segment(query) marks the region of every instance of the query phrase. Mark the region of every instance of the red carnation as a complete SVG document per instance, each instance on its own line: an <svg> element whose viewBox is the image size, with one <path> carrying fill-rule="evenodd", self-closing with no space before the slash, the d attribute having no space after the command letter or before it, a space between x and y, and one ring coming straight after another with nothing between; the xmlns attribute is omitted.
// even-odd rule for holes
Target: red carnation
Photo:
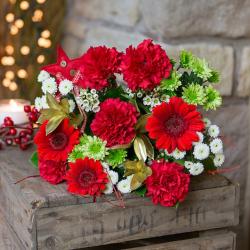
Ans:
<svg viewBox="0 0 250 250"><path fill-rule="evenodd" d="M93 47L89 48L87 52L82 56L84 85L90 88L93 88L97 90L100 90L108 86L109 82L107 81L111 78L114 77L114 73L118 73L118 67L120 63L120 53L114 48L108 48L104 46L100 46L98 47Z"/></svg>
<svg viewBox="0 0 250 250"><path fill-rule="evenodd" d="M197 110L195 105L191 105L184 102L182 98L176 97L172 97L169 103L164 102L153 109L152 116L147 119L146 129L149 133L149 137L152 139L156 139L156 145L158 149L166 149L170 153L177 148L181 151L190 150L192 147L192 143L198 141L199 139L197 132L203 130L205 126L200 113Z"/></svg>
<svg viewBox="0 0 250 250"><path fill-rule="evenodd" d="M55 185L63 181L65 177L66 173L66 162L61 161L57 162L56 161L39 159L39 167L40 175L42 178L50 183Z"/></svg>
<svg viewBox="0 0 250 250"><path fill-rule="evenodd" d="M38 153L40 158L44 160L51 160L59 162L60 161L67 161L68 155L72 150L74 146L78 143L79 131L74 129L75 128L69 124L69 119L64 119L62 123L58 127L55 131L46 136L46 129L47 121L42 124L34 139L34 141L37 146Z"/></svg>
<svg viewBox="0 0 250 250"><path fill-rule="evenodd" d="M75 194L84 195L99 196L104 189L105 191L106 185L109 181L107 175L103 170L103 168L100 162L99 161L95 161L92 159L86 158L82 159L77 159L75 163L70 163L70 168L66 176L66 179L68 183L68 191Z"/></svg>
<svg viewBox="0 0 250 250"><path fill-rule="evenodd" d="M145 90L151 90L155 87L158 86L163 78L168 78L172 69L172 65L165 51L161 47L160 45L154 45L151 39L147 39L142 42L137 48L130 47L126 49L126 54L122 57L121 69L124 76L124 80L127 82L128 86L131 90L135 91L141 88Z"/></svg>
<svg viewBox="0 0 250 250"><path fill-rule="evenodd" d="M154 161L151 166L152 171L152 175L147 178L146 182L147 192L147 196L152 196L152 200L155 205L159 203L163 206L168 206L166 207L174 206L178 202L182 202L185 198L188 192L190 180L190 175L183 172L184 167L176 163L171 163L163 161L160 162Z"/></svg>
<svg viewBox="0 0 250 250"><path fill-rule="evenodd" d="M93 134L101 138L102 140L107 141L107 146L110 147L117 145L127 144L131 142L135 136L135 126L137 119L138 114L135 106L128 102L122 101L118 98L113 99L111 98L104 101L100 106L100 111L96 115L92 122L91 127Z"/></svg>

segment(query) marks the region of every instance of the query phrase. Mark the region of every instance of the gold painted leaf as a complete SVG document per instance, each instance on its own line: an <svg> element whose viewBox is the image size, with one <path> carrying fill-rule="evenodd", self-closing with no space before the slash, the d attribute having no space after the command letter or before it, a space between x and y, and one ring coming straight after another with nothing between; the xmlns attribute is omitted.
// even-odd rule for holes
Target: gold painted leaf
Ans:
<svg viewBox="0 0 250 250"><path fill-rule="evenodd" d="M57 126L58 127L65 117L64 115L59 115L52 117L49 121L46 127L46 136L56 130Z"/></svg>
<svg viewBox="0 0 250 250"><path fill-rule="evenodd" d="M146 179L146 178L152 174L152 171L150 167L146 166L144 162L140 160L141 161L126 161L124 165L125 169L125 176L128 176L133 175L131 182L131 189L134 190L140 187Z"/></svg>
<svg viewBox="0 0 250 250"><path fill-rule="evenodd" d="M83 116L80 114L77 115L73 113L70 115L70 121L72 125L76 128L81 124L83 120Z"/></svg>
<svg viewBox="0 0 250 250"><path fill-rule="evenodd" d="M147 158L147 154L146 147L143 140L139 137L136 137L134 141L134 150L136 155L139 160L143 160L145 162Z"/></svg>
<svg viewBox="0 0 250 250"><path fill-rule="evenodd" d="M154 148L149 138L145 135L140 135L140 136L144 143L145 144L147 156L151 159L154 159Z"/></svg>
<svg viewBox="0 0 250 250"><path fill-rule="evenodd" d="M49 93L47 93L46 96L47 103L50 108L50 109L61 110L61 106L60 105L54 97L54 96Z"/></svg>
<svg viewBox="0 0 250 250"><path fill-rule="evenodd" d="M147 119L152 115L148 114L144 114L146 115L143 115L139 118L135 127L136 131L140 133L146 133L146 129L145 128L147 121Z"/></svg>
<svg viewBox="0 0 250 250"><path fill-rule="evenodd" d="M62 111L63 111L68 114L69 112L69 107L70 109L68 99L65 98L61 100L60 104Z"/></svg>

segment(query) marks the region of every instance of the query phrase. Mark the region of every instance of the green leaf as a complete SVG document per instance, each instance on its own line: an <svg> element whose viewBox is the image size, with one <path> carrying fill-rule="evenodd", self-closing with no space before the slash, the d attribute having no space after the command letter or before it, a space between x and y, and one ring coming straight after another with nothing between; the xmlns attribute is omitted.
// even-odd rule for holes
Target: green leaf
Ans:
<svg viewBox="0 0 250 250"><path fill-rule="evenodd" d="M33 167L38 168L38 154L36 150L35 153L34 151L30 158L30 161L33 166Z"/></svg>
<svg viewBox="0 0 250 250"><path fill-rule="evenodd" d="M140 187L136 190L134 192L141 197L145 197L147 191L146 186L142 186Z"/></svg>
<svg viewBox="0 0 250 250"><path fill-rule="evenodd" d="M152 115L150 114L147 114L140 116L140 118L139 118L135 127L136 130L140 133L145 133L147 132L145 128L147 121L147 119Z"/></svg>

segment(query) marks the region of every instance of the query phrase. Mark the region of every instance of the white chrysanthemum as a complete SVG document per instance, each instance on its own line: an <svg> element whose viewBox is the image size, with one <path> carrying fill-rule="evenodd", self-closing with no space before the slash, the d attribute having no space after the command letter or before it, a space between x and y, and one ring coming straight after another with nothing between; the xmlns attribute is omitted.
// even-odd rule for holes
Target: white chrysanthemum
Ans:
<svg viewBox="0 0 250 250"><path fill-rule="evenodd" d="M208 157L210 152L209 147L209 146L203 143L200 143L194 146L194 150L193 154L195 158L199 160L203 160L207 158Z"/></svg>
<svg viewBox="0 0 250 250"><path fill-rule="evenodd" d="M45 95L47 93L54 94L57 92L57 85L55 79L51 77L48 77L50 78L44 80L42 83L42 90Z"/></svg>
<svg viewBox="0 0 250 250"><path fill-rule="evenodd" d="M162 95L160 99L162 100L160 101L167 102L168 103L170 99L170 96L163 94L165 95Z"/></svg>
<svg viewBox="0 0 250 250"><path fill-rule="evenodd" d="M225 160L225 158L224 154L220 153L221 154L216 154L214 160L213 161L215 166L217 167L221 167Z"/></svg>
<svg viewBox="0 0 250 250"><path fill-rule="evenodd" d="M211 137L215 138L219 136L220 130L218 126L216 125L211 125L208 129L208 133Z"/></svg>
<svg viewBox="0 0 250 250"><path fill-rule="evenodd" d="M196 145L203 142L204 138L204 136L201 132L197 132L198 138L199 136L199 141L197 142L193 142L193 145Z"/></svg>
<svg viewBox="0 0 250 250"><path fill-rule="evenodd" d="M194 163L190 161L185 161L184 164L185 168L189 169L192 168Z"/></svg>
<svg viewBox="0 0 250 250"><path fill-rule="evenodd" d="M38 82L42 82L50 77L50 75L47 71L44 70L40 71L40 72L37 78Z"/></svg>
<svg viewBox="0 0 250 250"><path fill-rule="evenodd" d="M62 95L67 95L73 88L73 84L70 80L64 79L66 80L62 80L59 85L59 90Z"/></svg>
<svg viewBox="0 0 250 250"><path fill-rule="evenodd" d="M49 108L46 97L44 94L41 98L42 104L42 108L44 109L48 109Z"/></svg>
<svg viewBox="0 0 250 250"><path fill-rule="evenodd" d="M131 188L131 181L133 176L131 176L133 175L129 176L125 179L120 181L119 183L118 181L117 188L121 193L130 193L132 191Z"/></svg>
<svg viewBox="0 0 250 250"><path fill-rule="evenodd" d="M185 156L186 155L186 151L181 151L177 149L176 149L172 152L172 156L176 159L183 159Z"/></svg>
<svg viewBox="0 0 250 250"><path fill-rule="evenodd" d="M102 162L103 169L104 169L107 173L110 169L109 165L105 162Z"/></svg>
<svg viewBox="0 0 250 250"><path fill-rule="evenodd" d="M215 140L214 138L210 144L210 148L212 152L212 153L216 154L218 153L222 153L223 151L223 144L221 139L217 138L215 138Z"/></svg>
<svg viewBox="0 0 250 250"><path fill-rule="evenodd" d="M110 179L111 183L115 185L118 181L119 180L118 173L112 170L109 170L108 173L108 175Z"/></svg>
<svg viewBox="0 0 250 250"><path fill-rule="evenodd" d="M69 104L69 111L72 112L73 112L76 106L75 102L73 101L75 100L70 99L68 100Z"/></svg>
<svg viewBox="0 0 250 250"><path fill-rule="evenodd" d="M152 102L152 98L149 96L145 96L143 99L143 104L147 106L150 106Z"/></svg>
<svg viewBox="0 0 250 250"><path fill-rule="evenodd" d="M102 192L105 194L109 194L113 193L113 184L110 182L106 184L106 189Z"/></svg>
<svg viewBox="0 0 250 250"><path fill-rule="evenodd" d="M204 118L203 120L207 129L209 126L210 128L211 122L208 118Z"/></svg>
<svg viewBox="0 0 250 250"><path fill-rule="evenodd" d="M194 176L199 175L204 171L204 167L202 163L198 162L200 163L194 163L193 165L189 170L190 174Z"/></svg>
<svg viewBox="0 0 250 250"><path fill-rule="evenodd" d="M35 108L39 111L43 108L43 104L42 99L41 97L36 97L35 100Z"/></svg>

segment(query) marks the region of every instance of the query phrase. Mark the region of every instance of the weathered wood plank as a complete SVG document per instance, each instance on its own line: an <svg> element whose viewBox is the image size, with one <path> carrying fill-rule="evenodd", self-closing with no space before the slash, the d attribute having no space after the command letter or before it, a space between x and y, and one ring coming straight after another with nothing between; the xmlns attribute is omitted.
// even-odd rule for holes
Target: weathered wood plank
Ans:
<svg viewBox="0 0 250 250"><path fill-rule="evenodd" d="M215 235L211 237L201 237L192 239L176 241L174 242L169 242L158 244L150 244L146 246L137 247L133 248L125 249L127 248L121 248L124 250L202 250L235 250L236 235L234 233L230 232L229 233L223 234Z"/></svg>
<svg viewBox="0 0 250 250"><path fill-rule="evenodd" d="M122 209L110 205L105 199L115 200L115 196L109 196L105 198L99 198L95 204L92 198L85 198L73 196L67 193L65 184L53 186L38 178L31 178L17 184L15 182L25 177L38 174L38 170L34 169L28 161L31 151L23 152L13 149L0 152L0 196L4 214L17 233L25 246L29 249L68 249L113 243L137 239L215 228L231 226L238 222L238 187L232 184L222 176L203 176L195 179L195 188L191 186L191 191L186 201L182 203L179 209L156 206L147 198L140 198L134 195L123 196L127 207Z"/></svg>
<svg viewBox="0 0 250 250"><path fill-rule="evenodd" d="M24 246L22 245L20 241L16 235L13 231L11 227L6 223L4 216L0 212L0 249L3 250L25 250Z"/></svg>
<svg viewBox="0 0 250 250"><path fill-rule="evenodd" d="M42 208L37 213L37 237L39 249L47 249L49 245L54 247L50 249L70 249L128 241L137 239L155 237L159 236L224 227L230 226L234 225L236 220L235 215L236 189L234 185L210 189L200 190L191 192L186 201L182 203L178 210L159 206L154 206L149 199L141 198L130 199L126 200L126 209L119 209L105 202L100 203L49 208Z"/></svg>

